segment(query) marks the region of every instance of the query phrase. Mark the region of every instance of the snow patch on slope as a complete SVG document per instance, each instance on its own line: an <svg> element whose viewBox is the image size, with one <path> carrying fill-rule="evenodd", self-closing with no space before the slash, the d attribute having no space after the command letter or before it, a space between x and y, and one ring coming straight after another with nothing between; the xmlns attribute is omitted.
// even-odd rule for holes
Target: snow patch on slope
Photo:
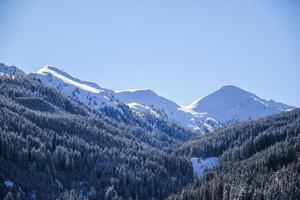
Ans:
<svg viewBox="0 0 300 200"><path fill-rule="evenodd" d="M135 103L135 102L133 103L129 103L126 105L130 107L128 108L131 108L137 115L142 116L143 116L143 113L148 113L156 117L157 118L161 117L160 116L158 113L151 108L147 106L139 104L140 103Z"/></svg>
<svg viewBox="0 0 300 200"><path fill-rule="evenodd" d="M218 165L219 163L219 158L217 157L199 158L194 157L192 158L191 159L192 165L194 172L195 176L199 178L201 178L206 170L210 169Z"/></svg>
<svg viewBox="0 0 300 200"><path fill-rule="evenodd" d="M5 180L4 183L5 187L9 189L13 188L14 187L14 183L13 182L9 180Z"/></svg>

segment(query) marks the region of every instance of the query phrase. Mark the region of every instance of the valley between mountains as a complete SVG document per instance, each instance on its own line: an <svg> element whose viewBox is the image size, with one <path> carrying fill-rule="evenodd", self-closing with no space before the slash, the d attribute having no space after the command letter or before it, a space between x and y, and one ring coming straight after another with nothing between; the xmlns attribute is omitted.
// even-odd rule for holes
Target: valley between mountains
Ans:
<svg viewBox="0 0 300 200"><path fill-rule="evenodd" d="M0 64L0 198L7 199L103 199L107 200L148 199L167 199L172 200L199 199L297 199L300 195L300 109L272 100L265 100L252 93L231 85L222 87L218 90L186 106L181 106L149 89L132 89L121 91L116 91L102 87L95 83L81 80L56 67L46 66L35 72L27 74L17 67Z"/></svg>

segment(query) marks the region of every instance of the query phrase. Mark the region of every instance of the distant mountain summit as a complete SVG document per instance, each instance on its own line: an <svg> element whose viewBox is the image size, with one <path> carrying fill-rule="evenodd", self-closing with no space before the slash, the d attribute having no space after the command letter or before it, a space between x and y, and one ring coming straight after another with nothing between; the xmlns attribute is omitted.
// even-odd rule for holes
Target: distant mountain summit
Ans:
<svg viewBox="0 0 300 200"><path fill-rule="evenodd" d="M249 92L235 86L229 85L230 86L225 86L215 92L200 99L185 108L186 111L191 112L195 112L202 113L213 118L222 123L226 123L236 121L243 121L251 119L255 119L266 116L271 115L284 111L289 110L295 107L290 106L270 100L266 100L259 97Z"/></svg>
<svg viewBox="0 0 300 200"><path fill-rule="evenodd" d="M180 111L180 106L178 105L174 102L158 95L156 93L149 89L142 89L140 90L133 90L117 91L115 95L123 102L129 105L135 103L162 111L167 117L178 122L183 125L183 124L186 125L192 117L191 114L184 112Z"/></svg>
<svg viewBox="0 0 300 200"><path fill-rule="evenodd" d="M160 96L151 90L149 89L133 90L118 91L114 94L123 102L130 106L130 107L134 108L138 110L144 109L143 106L157 110L161 111L168 119L179 124L179 125L199 131L209 131L220 125L214 120L208 119L204 116L198 113L185 112L179 105L174 102L170 100ZM136 108L137 103L139 106L139 108Z"/></svg>

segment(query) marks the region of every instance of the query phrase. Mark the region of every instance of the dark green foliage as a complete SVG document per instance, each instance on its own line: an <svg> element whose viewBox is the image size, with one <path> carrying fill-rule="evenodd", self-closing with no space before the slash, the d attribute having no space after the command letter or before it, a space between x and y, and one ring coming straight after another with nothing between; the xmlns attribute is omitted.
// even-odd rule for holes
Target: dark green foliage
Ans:
<svg viewBox="0 0 300 200"><path fill-rule="evenodd" d="M117 120L118 112L112 110L100 113L91 110L79 103L64 97L54 89L42 85L39 81L26 77L14 79L6 77L0 77L0 198L29 199L36 197L36 199L80 199L84 198L93 199L164 199L172 193L178 192L193 179L191 166L188 160L182 157L173 156L168 153L171 149L176 147L189 137L190 133L179 127L173 126L167 122L161 121L152 123L150 119L143 121L134 118L129 111L123 113L124 119ZM3 184L5 180L11 180L14 184L13 189L6 188ZM125 121L131 119L129 123Z"/></svg>
<svg viewBox="0 0 300 200"><path fill-rule="evenodd" d="M222 199L226 200L245 199L259 199L263 200L284 199L288 200L300 198L300 110L297 109L292 111L279 114L275 116L253 121L242 123L216 131L214 134L205 136L194 141L188 143L175 153L179 155L208 156L220 156L221 162L218 167L210 171L192 187L175 196L170 197L169 200L198 199Z"/></svg>

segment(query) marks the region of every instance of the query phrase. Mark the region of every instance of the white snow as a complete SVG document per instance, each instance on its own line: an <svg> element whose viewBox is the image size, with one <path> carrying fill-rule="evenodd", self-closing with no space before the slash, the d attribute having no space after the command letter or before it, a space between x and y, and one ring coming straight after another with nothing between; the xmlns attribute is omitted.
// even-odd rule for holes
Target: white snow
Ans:
<svg viewBox="0 0 300 200"><path fill-rule="evenodd" d="M77 87L83 90L85 90L94 93L99 93L104 90L102 90L98 89L85 84L80 83L73 80L64 76L57 72L53 70L51 70L49 66L46 66L36 72L39 74L45 74L49 73L58 78L66 83L68 83Z"/></svg>
<svg viewBox="0 0 300 200"><path fill-rule="evenodd" d="M99 109L105 106L117 108L118 103L114 96L120 99L124 103L128 105L137 115L141 116L145 113L151 114L157 118L162 117L158 110L169 119L185 127L198 131L204 132L209 131L213 131L213 129L221 125L216 120L211 117L207 117L205 113L200 113L195 111L187 112L181 107L172 101L160 96L148 89L136 89L119 91L115 92L107 89L101 88L96 84L79 80L54 67L47 66L38 71L37 76L45 83L56 88L66 95L76 99L95 109Z"/></svg>
<svg viewBox="0 0 300 200"><path fill-rule="evenodd" d="M117 107L118 103L117 104L117 99L113 97L114 92L110 90L99 87L97 84L89 82L83 81L73 77L65 72L55 67L51 66L45 66L32 76L34 76L38 78L44 83L48 85L57 89L65 95L77 100L94 109L98 110L106 106L111 107L118 109Z"/></svg>
<svg viewBox="0 0 300 200"><path fill-rule="evenodd" d="M213 93L202 98L183 108L187 112L193 113L194 112L201 113L205 113L206 118L212 118L218 122L225 123L237 121L243 121L251 119L255 119L278 113L282 111L287 110L293 108L293 107L280 103L270 100L266 100L262 99L255 95L251 93L234 86L225 86Z"/></svg>
<svg viewBox="0 0 300 200"><path fill-rule="evenodd" d="M5 184L6 188L10 189L14 187L14 183L12 181L8 180L4 181L4 186Z"/></svg>
<svg viewBox="0 0 300 200"><path fill-rule="evenodd" d="M143 105L133 102L134 103L128 103L127 106L129 106L131 109L139 114L148 112L149 113L158 118L161 116L156 112L156 111L151 108L147 106Z"/></svg>
<svg viewBox="0 0 300 200"><path fill-rule="evenodd" d="M133 93L143 91L148 91L146 90L150 91L150 89L148 88L144 88L146 89L132 89L120 90L116 90L115 93L131 92Z"/></svg>
<svg viewBox="0 0 300 200"><path fill-rule="evenodd" d="M124 102L132 108L141 112L144 112L150 110L144 108L153 108L156 110L160 111L165 115L166 115L168 119L182 126L198 131L211 131L214 127L218 126L218 122L214 123L214 121L210 119L210 123L206 123L208 119L205 118L203 114L195 112L187 112L180 106L174 102L158 95L150 89L133 89L135 90L130 90L116 91L115 95L123 102Z"/></svg>
<svg viewBox="0 0 300 200"><path fill-rule="evenodd" d="M200 158L192 157L191 160L195 176L199 178L201 178L203 175L205 171L205 170L210 169L218 165L219 163L219 159L220 158L216 157Z"/></svg>
<svg viewBox="0 0 300 200"><path fill-rule="evenodd" d="M45 66L34 75L41 79L44 83L57 89L67 96L78 100L91 108L98 110L106 106L112 107L120 110L118 107L119 103L123 103L129 106L134 113L139 116L144 116L145 113L151 114L156 117L166 118L184 127L203 133L210 132L219 127L224 123L254 119L278 113L279 112L292 109L292 107L270 100L264 100L253 94L234 86L225 86L215 92L200 99L187 106L180 106L174 102L168 99L158 95L150 89L134 89L118 91L114 91L99 87L97 84L80 80L71 76L65 72L53 66Z"/></svg>

